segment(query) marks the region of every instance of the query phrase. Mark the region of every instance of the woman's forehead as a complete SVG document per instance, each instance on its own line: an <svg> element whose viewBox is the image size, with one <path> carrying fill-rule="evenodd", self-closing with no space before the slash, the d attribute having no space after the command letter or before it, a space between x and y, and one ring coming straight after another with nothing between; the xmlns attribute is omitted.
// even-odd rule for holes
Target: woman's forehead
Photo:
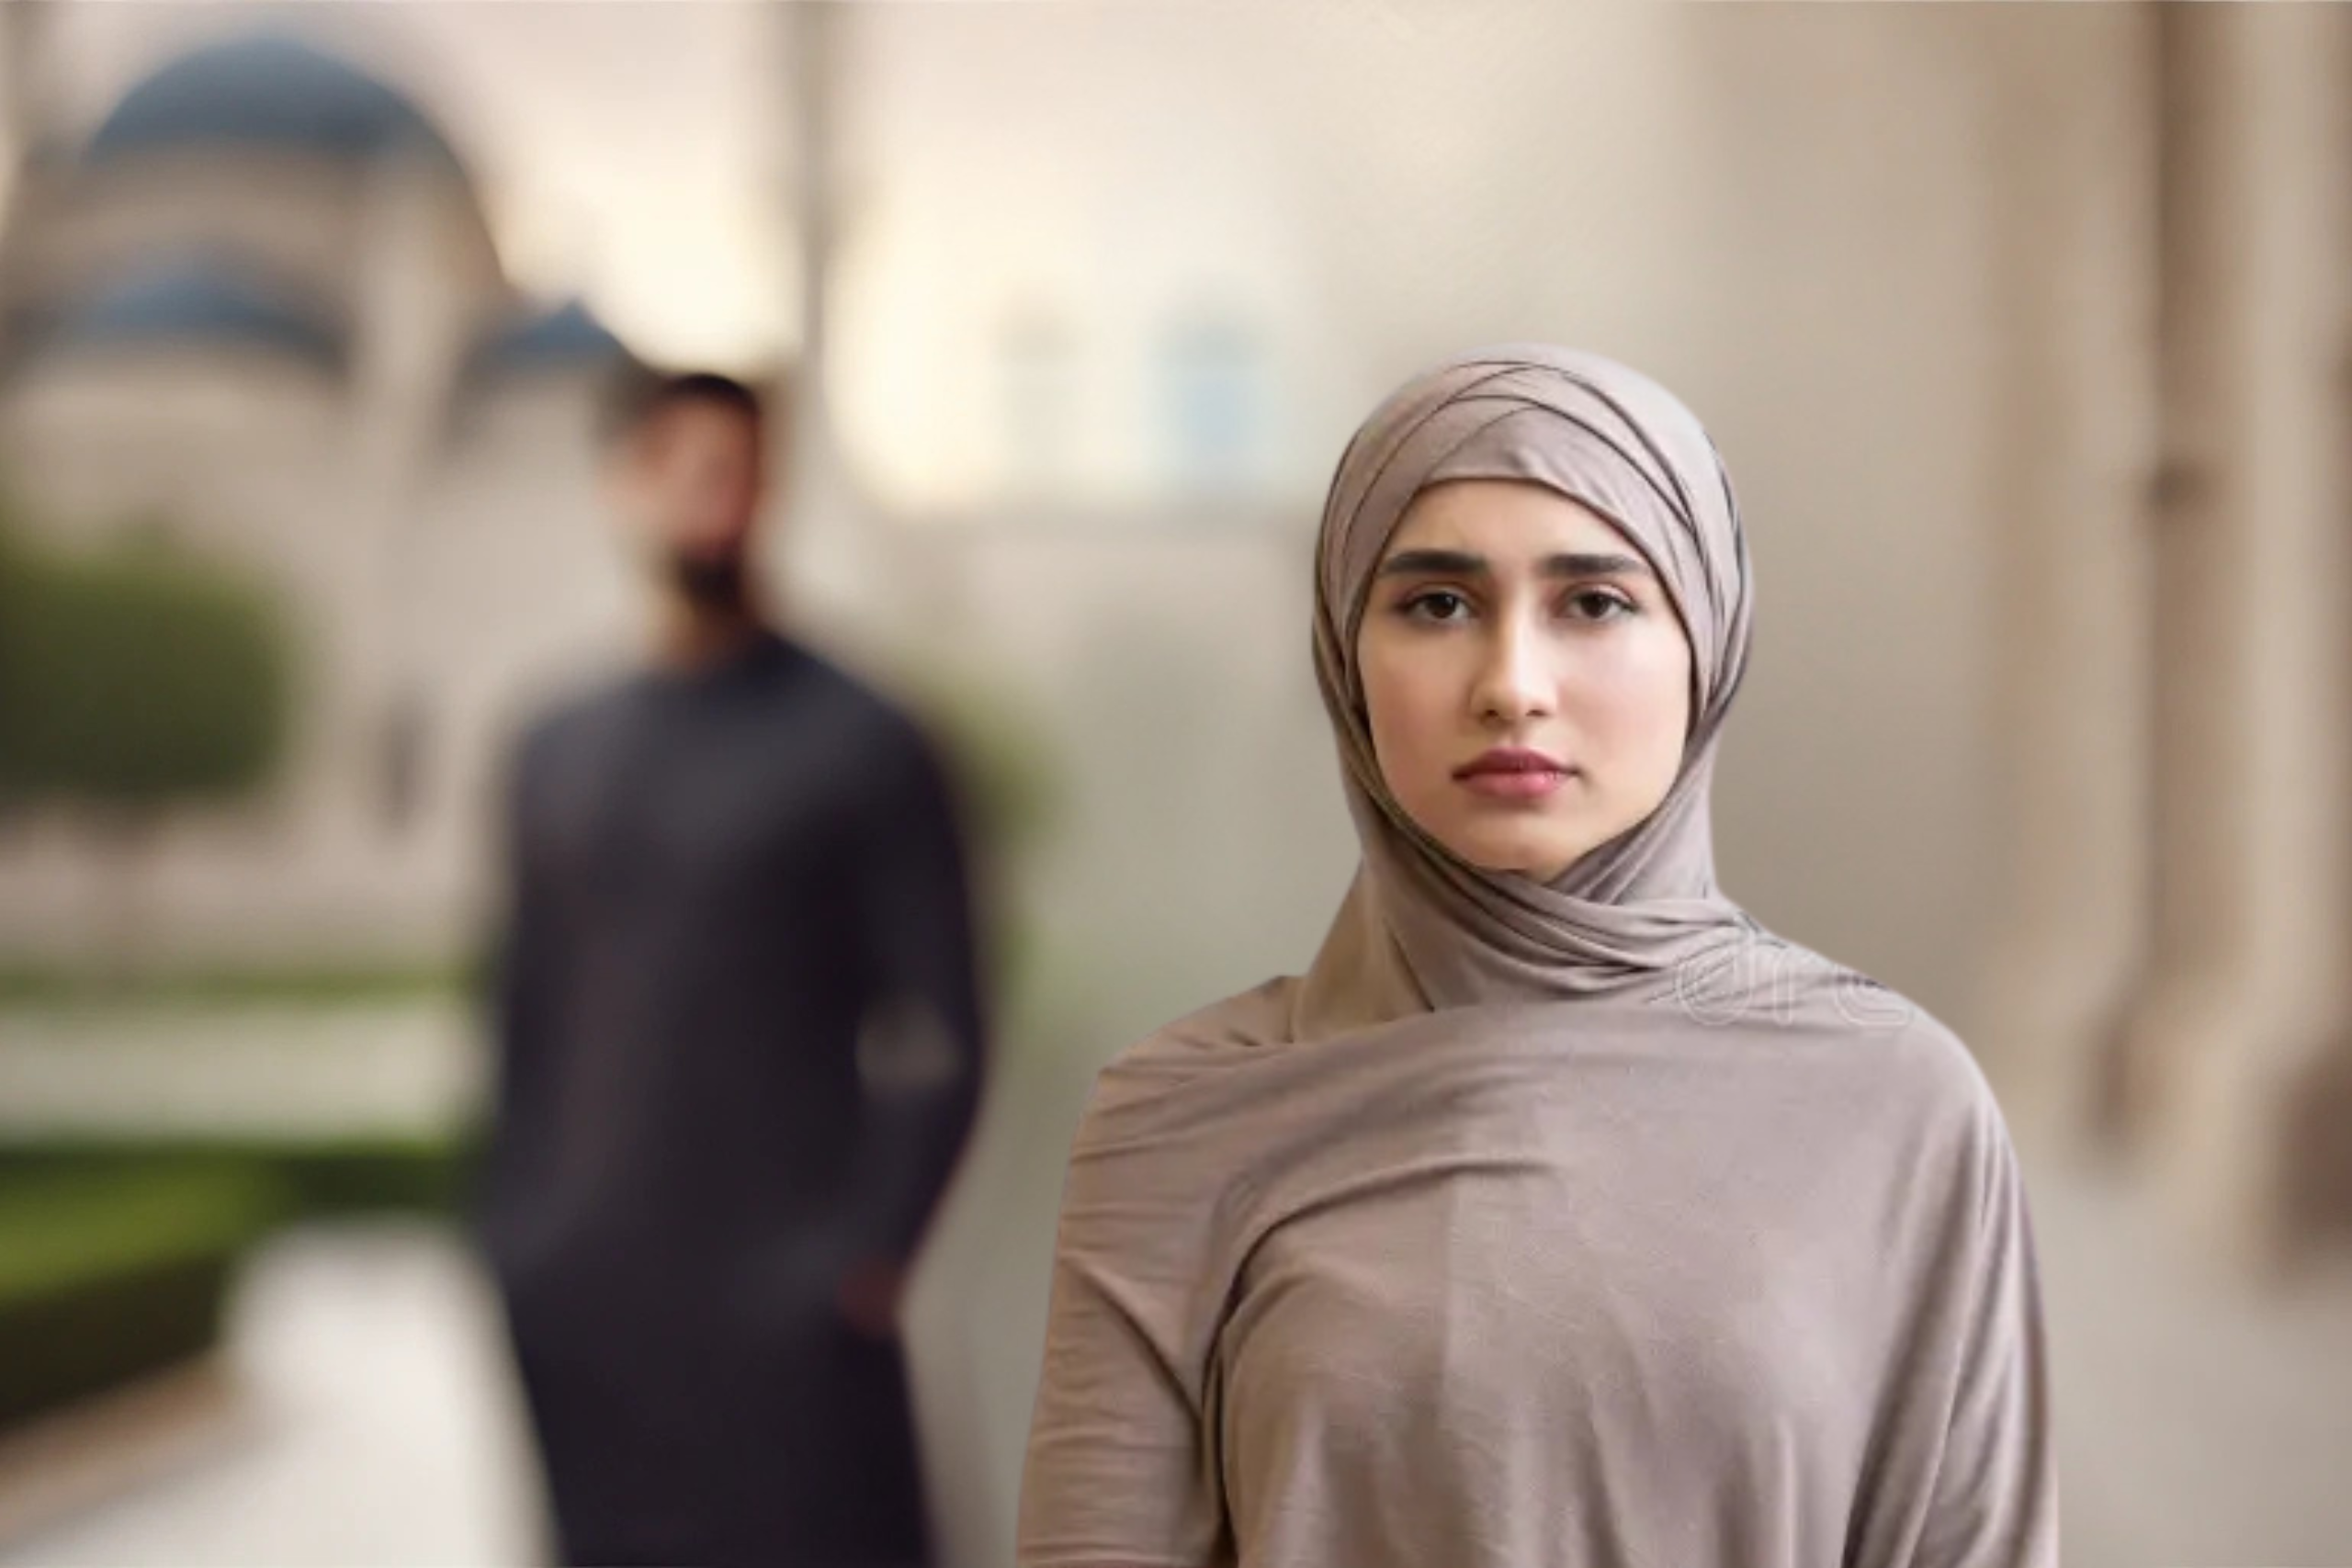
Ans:
<svg viewBox="0 0 2352 1568"><path fill-rule="evenodd" d="M1593 509L1544 485L1521 480L1465 479L1439 482L1421 491L1408 506L1384 548L1384 558L1401 549L1447 547L1472 550L1499 562L1566 552L1592 553L1624 550L1635 542Z"/></svg>

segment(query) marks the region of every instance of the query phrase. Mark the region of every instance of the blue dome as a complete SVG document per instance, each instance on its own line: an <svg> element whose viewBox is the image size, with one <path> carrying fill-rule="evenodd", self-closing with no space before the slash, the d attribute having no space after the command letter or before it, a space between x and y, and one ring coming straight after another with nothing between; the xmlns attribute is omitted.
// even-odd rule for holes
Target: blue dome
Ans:
<svg viewBox="0 0 2352 1568"><path fill-rule="evenodd" d="M357 158L399 152L421 152L456 163L455 156L433 123L401 94L363 72L297 38L275 33L239 37L203 47L164 66L128 92L87 143L86 157L101 161L130 153L220 143L305 151Z"/></svg>
<svg viewBox="0 0 2352 1568"><path fill-rule="evenodd" d="M256 346L293 355L330 370L340 370L347 358L344 335L332 321L300 299L232 266L204 259L187 259L144 268L107 283L52 314L34 333L40 349L147 344L226 344Z"/></svg>
<svg viewBox="0 0 2352 1568"><path fill-rule="evenodd" d="M628 353L623 344L577 299L539 314L526 317L492 333L475 350L475 365L486 369L537 368L560 364L602 363L618 358Z"/></svg>

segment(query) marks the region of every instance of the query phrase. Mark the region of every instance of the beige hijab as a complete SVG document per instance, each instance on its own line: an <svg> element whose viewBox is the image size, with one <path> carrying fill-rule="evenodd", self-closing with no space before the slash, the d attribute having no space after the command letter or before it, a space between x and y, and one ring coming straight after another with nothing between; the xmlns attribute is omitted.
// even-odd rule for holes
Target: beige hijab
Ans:
<svg viewBox="0 0 2352 1568"><path fill-rule="evenodd" d="M1318 684L1340 744L1345 788L1363 849L1363 866L1296 998L1292 1035L1312 1039L1430 1010L1488 1001L1536 999L1691 982L1754 927L1715 885L1709 797L1720 728L1747 663L1752 599L1749 557L1728 479L1709 437L1691 412L1658 384L1599 355L1523 343L1463 354L1410 380L1371 415L1344 453L1328 497L1319 536L1314 639ZM1433 484L1464 479L1529 480L1583 504L1616 525L1653 565L1679 616L1692 650L1692 723L1679 775L1662 804L1636 828L1589 853L1551 884L1470 866L1411 822L1382 781L1368 726L1354 648L1370 584L1389 539L1415 496Z"/></svg>

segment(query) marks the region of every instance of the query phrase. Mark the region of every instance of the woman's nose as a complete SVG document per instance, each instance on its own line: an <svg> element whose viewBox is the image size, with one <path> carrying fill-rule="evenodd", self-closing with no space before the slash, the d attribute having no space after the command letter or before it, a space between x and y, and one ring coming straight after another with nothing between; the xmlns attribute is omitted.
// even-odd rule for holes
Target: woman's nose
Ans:
<svg viewBox="0 0 2352 1568"><path fill-rule="evenodd" d="M1485 642L1474 700L1480 718L1511 725L1548 714L1553 703L1548 651L1539 629L1529 626L1516 617L1496 623Z"/></svg>

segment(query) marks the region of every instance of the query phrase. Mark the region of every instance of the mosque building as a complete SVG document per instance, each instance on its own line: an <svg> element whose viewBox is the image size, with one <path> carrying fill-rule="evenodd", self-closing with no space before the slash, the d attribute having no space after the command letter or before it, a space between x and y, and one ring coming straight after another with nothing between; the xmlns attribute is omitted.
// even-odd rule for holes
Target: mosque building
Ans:
<svg viewBox="0 0 2352 1568"><path fill-rule="evenodd" d="M139 897L164 945L200 932L209 954L371 953L432 944L474 873L500 736L535 676L616 613L622 587L594 528L592 414L627 352L581 303L534 304L504 273L464 155L408 95L310 40L261 30L207 41L137 82L88 136L66 145L36 118L37 93L13 92L16 175L0 242L0 469L25 520L64 545L99 545L128 528L150 529L260 577L284 603L296 630L298 711L279 778L250 806L175 816L141 867ZM96 942L106 874L66 814L33 813L0 832L0 875L24 894L0 904L0 949L74 957Z"/></svg>

